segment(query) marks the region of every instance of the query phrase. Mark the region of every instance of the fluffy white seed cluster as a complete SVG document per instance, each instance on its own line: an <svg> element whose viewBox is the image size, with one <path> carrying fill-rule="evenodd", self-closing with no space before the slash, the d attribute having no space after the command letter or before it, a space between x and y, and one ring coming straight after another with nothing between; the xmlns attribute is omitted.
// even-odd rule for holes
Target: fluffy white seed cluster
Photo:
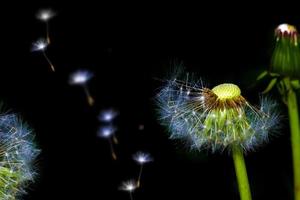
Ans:
<svg viewBox="0 0 300 200"><path fill-rule="evenodd" d="M260 105L258 108L252 106L240 95L240 91L238 87L232 84L223 84L216 87L212 90L207 89L200 84L193 84L186 81L178 81L178 79L173 79L172 81L168 81L166 85L161 89L157 96L160 118L162 124L168 127L172 139L184 139L189 142L191 148L200 149L209 149L213 151L220 150L229 149L234 146L239 146L246 151L252 150L257 146L268 140L269 133L277 130L278 126L279 116L276 103L267 98L261 98ZM220 94L225 98L219 98ZM221 90L226 88L226 92ZM208 95L211 94L215 99ZM232 90L232 93L226 94Z"/></svg>
<svg viewBox="0 0 300 200"><path fill-rule="evenodd" d="M33 141L33 136L28 126L20 120L20 118L15 114L2 114L0 117L0 199L5 200L13 200L18 199L19 196L25 193L25 189L29 182L33 180L36 174L34 167L34 161L39 153L39 151L36 147Z"/></svg>

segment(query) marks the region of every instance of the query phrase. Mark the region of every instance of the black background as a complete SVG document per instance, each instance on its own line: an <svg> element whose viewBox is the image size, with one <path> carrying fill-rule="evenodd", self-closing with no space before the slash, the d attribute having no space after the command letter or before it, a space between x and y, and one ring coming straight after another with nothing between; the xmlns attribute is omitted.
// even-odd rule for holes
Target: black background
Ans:
<svg viewBox="0 0 300 200"><path fill-rule="evenodd" d="M138 166L131 160L131 155L139 150L148 151L153 155L155 161L144 168L142 187L134 193L134 199L239 199L232 159L226 152L218 154L190 152L180 141L169 141L167 131L157 123L154 98L155 94L163 83L159 79L164 79L171 70L171 62L176 60L185 62L187 71L196 73L212 86L227 81L233 82L240 85L246 98L257 104L258 91L264 90L265 83L255 87L250 87L258 73L268 66L274 39L273 30L280 23L287 22L298 25L300 21L296 14L276 12L266 8L261 11L246 5L239 8L221 9L222 5L198 6L137 4L113 5L90 3L86 1L80 3L52 2L3 5L1 11L0 97L10 111L19 113L35 130L37 143L43 151L38 160L39 178L31 185L24 199L120 199L130 199L127 193L118 190L121 181L136 177ZM292 199L292 168L287 120L283 120L282 132L271 138L270 143L247 155L246 159L253 199ZM120 143L117 147L118 160L113 162L109 154L108 142L95 137L99 123L96 119L100 109L114 107L121 112L116 122ZM45 24L35 19L35 14L41 8L51 8L57 12L57 16L50 21L50 35L53 41L46 52L58 70L53 74L40 53L30 51L32 42L45 35ZM95 75L88 85L96 101L95 107L88 107L82 88L68 85L69 73L80 68L90 69ZM141 123L146 127L143 131L137 129ZM286 114L284 106L282 112Z"/></svg>

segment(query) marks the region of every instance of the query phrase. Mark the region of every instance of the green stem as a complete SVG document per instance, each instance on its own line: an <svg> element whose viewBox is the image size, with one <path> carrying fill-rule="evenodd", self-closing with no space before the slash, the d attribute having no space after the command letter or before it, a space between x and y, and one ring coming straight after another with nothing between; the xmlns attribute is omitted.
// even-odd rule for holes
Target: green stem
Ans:
<svg viewBox="0 0 300 200"><path fill-rule="evenodd" d="M291 143L292 149L293 163L294 183L294 199L296 200L300 200L300 134L299 117L298 112L297 99L296 94L291 86L290 81L290 79L286 78L284 80L287 91L287 101L289 117L290 126L291 134Z"/></svg>
<svg viewBox="0 0 300 200"><path fill-rule="evenodd" d="M240 199L243 200L250 200L252 199L251 196L250 188L249 184L248 179L245 162L242 150L238 147L234 147L232 153L234 163L237 179L240 196Z"/></svg>

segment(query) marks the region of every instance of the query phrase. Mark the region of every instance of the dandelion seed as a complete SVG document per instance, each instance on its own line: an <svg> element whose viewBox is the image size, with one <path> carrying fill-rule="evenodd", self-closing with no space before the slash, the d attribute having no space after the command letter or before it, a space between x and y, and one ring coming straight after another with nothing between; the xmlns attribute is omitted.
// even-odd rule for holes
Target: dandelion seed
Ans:
<svg viewBox="0 0 300 200"><path fill-rule="evenodd" d="M99 121L107 123L112 123L112 121L118 116L119 112L113 109L108 109L106 110L101 111L98 117ZM118 144L119 143L117 138L115 134L114 134L112 139L115 144Z"/></svg>
<svg viewBox="0 0 300 200"><path fill-rule="evenodd" d="M113 109L109 109L105 110L102 110L99 115L98 117L99 121L104 122L112 122L118 115L119 114L118 111L117 111Z"/></svg>
<svg viewBox="0 0 300 200"><path fill-rule="evenodd" d="M39 40L34 43L33 44L32 51L45 51L48 45L48 43L43 39L41 39Z"/></svg>
<svg viewBox="0 0 300 200"><path fill-rule="evenodd" d="M139 124L138 126L138 130L141 131L143 131L145 129L145 125L143 124Z"/></svg>
<svg viewBox="0 0 300 200"><path fill-rule="evenodd" d="M133 155L133 159L139 164L142 165L149 162L153 161L153 160L150 155L150 154L142 152L139 152Z"/></svg>
<svg viewBox="0 0 300 200"><path fill-rule="evenodd" d="M150 154L142 152L137 152L137 153L133 155L133 160L137 162L136 163L140 165L140 170L138 176L137 183L137 187L140 187L140 182L142 174L144 164L148 163L149 162L153 161L152 156L151 158Z"/></svg>
<svg viewBox="0 0 300 200"><path fill-rule="evenodd" d="M85 92L87 99L89 105L92 106L94 104L94 100L89 91L88 86L87 88L87 83L93 76L93 75L90 71L86 70L81 70L74 72L70 75L70 79L69 83L72 85L78 85L82 86Z"/></svg>
<svg viewBox="0 0 300 200"><path fill-rule="evenodd" d="M99 128L98 133L97 133L99 137L107 139L109 143L111 154L113 160L116 160L117 158L114 148L113 144L111 139L115 133L117 129L115 127L111 126L103 126Z"/></svg>
<svg viewBox="0 0 300 200"><path fill-rule="evenodd" d="M137 187L137 186L133 180L131 180L129 181L123 182L119 188L121 190L128 192L130 196L130 200L133 200L133 198L132 194Z"/></svg>
<svg viewBox="0 0 300 200"><path fill-rule="evenodd" d="M43 55L46 60L50 66L50 67L53 72L55 71L55 67L54 66L47 55L46 52L45 52L48 46L48 42L47 44L46 40L42 39L40 39L38 40L32 44L32 51L38 51L42 52Z"/></svg>
<svg viewBox="0 0 300 200"><path fill-rule="evenodd" d="M44 10L39 10L37 14L37 18L42 21L48 21L55 16L55 13L50 9L42 9Z"/></svg>
<svg viewBox="0 0 300 200"><path fill-rule="evenodd" d="M38 19L44 22L45 22L46 26L46 35L47 43L50 44L49 29L49 20L55 16L56 15L55 12L54 12L50 9L41 9L43 10L39 10L36 16L37 18Z"/></svg>
<svg viewBox="0 0 300 200"><path fill-rule="evenodd" d="M100 127L98 132L98 136L104 138L108 138L112 136L115 132L117 129L115 127L111 126L102 126L104 127Z"/></svg>

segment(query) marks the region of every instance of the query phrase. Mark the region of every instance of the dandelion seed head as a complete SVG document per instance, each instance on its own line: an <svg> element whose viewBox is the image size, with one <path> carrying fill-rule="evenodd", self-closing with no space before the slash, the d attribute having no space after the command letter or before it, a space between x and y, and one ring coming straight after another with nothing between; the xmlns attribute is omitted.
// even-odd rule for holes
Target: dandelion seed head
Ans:
<svg viewBox="0 0 300 200"><path fill-rule="evenodd" d="M134 182L136 181L131 180L123 182L119 188L119 189L124 191L133 192L137 187L136 183Z"/></svg>
<svg viewBox="0 0 300 200"><path fill-rule="evenodd" d="M86 83L88 81L93 77L93 75L90 71L86 70L78 70L80 71L73 72L70 76L70 84L77 85L82 85Z"/></svg>
<svg viewBox="0 0 300 200"><path fill-rule="evenodd" d="M39 20L47 22L49 20L55 16L55 14L53 10L49 9L43 9L39 11L38 11L37 15L36 15Z"/></svg>
<svg viewBox="0 0 300 200"><path fill-rule="evenodd" d="M161 123L169 129L171 139L183 139L189 142L192 148L199 149L209 149L212 151L223 150L237 145L246 151L253 150L257 146L267 141L269 136L278 126L280 118L278 112L277 106L269 98L261 98L261 110L251 105L247 101L241 94L241 90L237 85L230 83L221 84L211 89L201 86L194 87L194 83L187 83L187 81L179 81L180 79L176 77L176 82L170 81L161 89L156 98L158 103L160 119ZM186 91L190 91L190 98L185 97Z"/></svg>
<svg viewBox="0 0 300 200"><path fill-rule="evenodd" d="M40 39L38 40L32 44L32 51L42 51L46 50L46 49L48 46L48 44L46 40L44 39Z"/></svg>
<svg viewBox="0 0 300 200"><path fill-rule="evenodd" d="M114 120L118 115L119 114L118 111L117 111L113 109L105 109L107 110L102 110L99 115L98 118L100 121L105 122L112 122L112 120Z"/></svg>
<svg viewBox="0 0 300 200"><path fill-rule="evenodd" d="M26 193L25 189L29 182L33 181L36 174L35 169L34 162L40 151L36 147L33 136L32 131L26 124L22 122L18 116L14 114L0 114L0 148L3 156L0 156L0 177L2 184L0 184L0 199L15 199L16 197Z"/></svg>
<svg viewBox="0 0 300 200"><path fill-rule="evenodd" d="M134 162L135 160L137 163L142 165L143 164L153 161L153 160L150 154L142 152L137 152L137 153L133 155Z"/></svg>

